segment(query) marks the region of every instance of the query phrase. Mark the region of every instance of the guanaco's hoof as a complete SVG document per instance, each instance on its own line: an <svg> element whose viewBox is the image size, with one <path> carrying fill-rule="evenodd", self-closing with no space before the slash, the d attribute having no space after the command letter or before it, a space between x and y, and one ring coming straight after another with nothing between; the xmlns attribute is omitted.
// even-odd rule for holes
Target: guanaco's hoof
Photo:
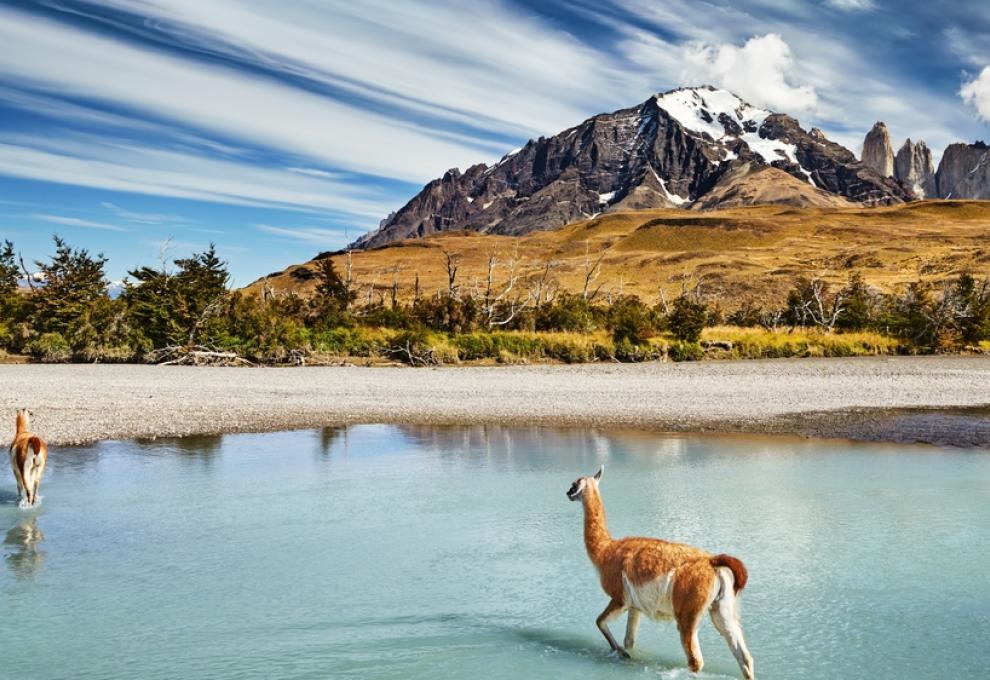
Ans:
<svg viewBox="0 0 990 680"><path fill-rule="evenodd" d="M613 650L613 654L618 656L623 659L630 659L631 657L629 653L625 649L621 648L617 648Z"/></svg>

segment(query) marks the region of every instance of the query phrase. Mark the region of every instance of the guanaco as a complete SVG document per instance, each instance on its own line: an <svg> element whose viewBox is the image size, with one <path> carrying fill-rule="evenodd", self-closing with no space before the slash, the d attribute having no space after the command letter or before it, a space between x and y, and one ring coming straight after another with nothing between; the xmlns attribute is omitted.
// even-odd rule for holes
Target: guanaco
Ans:
<svg viewBox="0 0 990 680"><path fill-rule="evenodd" d="M641 615L657 620L676 620L681 640L691 672L700 672L704 663L697 635L698 626L705 611L709 612L714 625L726 641L747 680L754 679L754 663L745 642L739 613L739 596L747 581L747 570L739 559L724 554L712 555L695 547L652 538L632 537L615 540L609 532L599 486L604 470L603 465L594 476L577 478L566 493L571 501L582 501L584 511L584 537L587 553L598 572L602 587L611 600L595 622L615 653L628 658L628 650L634 647ZM617 643L607 624L628 610L624 647Z"/></svg>
<svg viewBox="0 0 990 680"><path fill-rule="evenodd" d="M30 420L32 413L27 409L18 409L16 413L16 430L14 439L10 446L9 452L11 464L17 484L19 497L23 496L29 506L33 506L37 501L41 480L47 460L47 446L41 438L30 431Z"/></svg>

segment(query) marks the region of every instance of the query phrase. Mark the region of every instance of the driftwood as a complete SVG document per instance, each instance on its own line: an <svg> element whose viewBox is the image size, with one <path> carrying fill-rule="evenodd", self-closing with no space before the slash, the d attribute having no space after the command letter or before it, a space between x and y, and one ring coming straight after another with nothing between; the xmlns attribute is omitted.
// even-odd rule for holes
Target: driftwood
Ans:
<svg viewBox="0 0 990 680"><path fill-rule="evenodd" d="M154 363L161 365L212 366L253 366L253 363L234 352L217 350L213 348L202 346L169 346L153 351L152 356Z"/></svg>
<svg viewBox="0 0 990 680"><path fill-rule="evenodd" d="M410 342L404 343L406 344L389 348L385 351L388 355L399 358L409 365L442 365L441 361L434 348L418 348L413 346Z"/></svg>

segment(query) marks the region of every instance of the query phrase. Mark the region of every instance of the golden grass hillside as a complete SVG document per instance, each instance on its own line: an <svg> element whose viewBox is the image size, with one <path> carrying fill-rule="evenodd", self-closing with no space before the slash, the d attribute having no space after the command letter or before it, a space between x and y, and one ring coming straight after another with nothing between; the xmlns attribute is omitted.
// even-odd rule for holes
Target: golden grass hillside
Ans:
<svg viewBox="0 0 990 680"><path fill-rule="evenodd" d="M891 291L915 280L942 280L966 271L978 276L990 276L990 201L924 201L891 207L806 208L759 206L698 213L671 209L606 214L553 231L512 237L456 232L351 254L351 275L360 300L381 299L395 284L401 300L413 297L417 280L422 296L447 288L446 250L457 260L457 282L464 293L485 285L489 254L497 253L496 282L506 280L510 261L523 273L517 287L531 286L549 267L549 279L562 289L580 293L587 268L601 257L600 270L591 287L604 296L631 293L655 302L660 287L669 295L677 295L684 279L702 280L705 293L720 294L725 307L732 308L749 301L764 304L781 302L797 276L822 274L833 281L845 281L852 272L859 272L872 286ZM260 292L265 285L276 291L293 291L309 296L315 287L312 262L288 267L248 286L249 292ZM332 256L342 277L349 266L344 253Z"/></svg>

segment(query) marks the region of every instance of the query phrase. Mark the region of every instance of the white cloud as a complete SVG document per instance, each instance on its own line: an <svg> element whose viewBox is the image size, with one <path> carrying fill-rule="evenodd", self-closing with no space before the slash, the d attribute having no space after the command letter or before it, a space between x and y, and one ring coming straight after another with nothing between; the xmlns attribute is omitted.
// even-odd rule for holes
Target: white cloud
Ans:
<svg viewBox="0 0 990 680"><path fill-rule="evenodd" d="M978 117L984 121L990 122L990 65L983 68L978 77L966 82L959 91L959 95L966 104L972 106L976 111Z"/></svg>
<svg viewBox="0 0 990 680"><path fill-rule="evenodd" d="M279 227L263 224L255 225L258 230L269 234L286 237L319 246L343 246L348 238L339 230L308 227Z"/></svg>
<svg viewBox="0 0 990 680"><path fill-rule="evenodd" d="M252 4L227 0L104 0L108 4L153 18L158 28L187 44L218 50L238 60L253 59L261 67L322 82L389 105L402 107L449 121L519 135L547 134L561 130L593 112L584 107L596 99L625 104L624 71L604 52L590 48L573 37L504 2L451 3L374 0L351 2Z"/></svg>
<svg viewBox="0 0 990 680"><path fill-rule="evenodd" d="M182 223L186 221L182 216L153 213L136 212L125 209L110 202L103 201L99 204L108 210L118 217L128 221L142 224L155 225L167 223Z"/></svg>
<svg viewBox="0 0 990 680"><path fill-rule="evenodd" d="M770 34L751 38L741 47L731 44L714 45L700 42L690 43L683 48L684 69L683 74L686 83L695 84L711 83L729 89L753 104L784 112L798 113L815 109L819 101L815 88L809 85L793 85L794 61L790 47L779 34Z"/></svg>
<svg viewBox="0 0 990 680"><path fill-rule="evenodd" d="M38 220L66 226L89 228L109 231L124 232L128 231L126 228L116 225L66 216L47 214L30 214L28 217Z"/></svg>
<svg viewBox="0 0 990 680"><path fill-rule="evenodd" d="M38 180L121 191L249 206L295 210L345 213L372 223L392 209L391 201L368 187L304 176L243 161L221 160L145 146L135 143L82 135L52 139L45 137L0 133L0 174Z"/></svg>
<svg viewBox="0 0 990 680"><path fill-rule="evenodd" d="M165 118L191 128L227 136L357 172L421 182L438 175L438 168L465 166L492 154L492 147L482 140L443 138L406 121L369 112L311 92L216 65L167 56L160 52L148 51L15 11L0 10L0 72L7 81L64 95L88 97Z"/></svg>
<svg viewBox="0 0 990 680"><path fill-rule="evenodd" d="M850 12L871 11L877 8L872 0L826 0L825 5L844 12Z"/></svg>

